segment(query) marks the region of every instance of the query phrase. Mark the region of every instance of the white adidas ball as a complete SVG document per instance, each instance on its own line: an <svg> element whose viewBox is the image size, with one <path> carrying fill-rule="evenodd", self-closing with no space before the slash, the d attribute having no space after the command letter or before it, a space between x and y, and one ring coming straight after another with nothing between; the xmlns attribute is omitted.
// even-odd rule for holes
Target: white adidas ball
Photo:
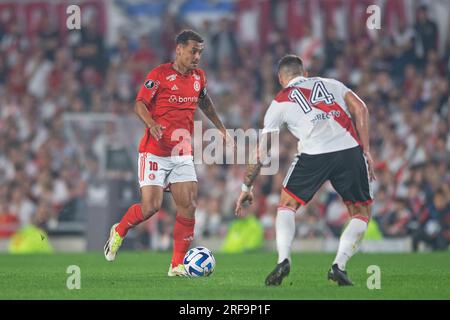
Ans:
<svg viewBox="0 0 450 320"><path fill-rule="evenodd" d="M216 265L215 259L211 251L204 247L196 247L189 250L186 254L183 260L184 265L187 273L190 277L199 277L208 276L212 274L215 268L215 263Z"/></svg>

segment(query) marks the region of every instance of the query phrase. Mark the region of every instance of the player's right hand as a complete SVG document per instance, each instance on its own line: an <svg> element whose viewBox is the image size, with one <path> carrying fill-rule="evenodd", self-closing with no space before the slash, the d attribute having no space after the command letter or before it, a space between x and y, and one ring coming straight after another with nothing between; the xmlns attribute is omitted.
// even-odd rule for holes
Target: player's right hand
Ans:
<svg viewBox="0 0 450 320"><path fill-rule="evenodd" d="M235 215L237 216L241 216L242 214L242 205L248 200L251 205L253 201L253 193L252 191L246 192L242 191L238 199L236 204Z"/></svg>
<svg viewBox="0 0 450 320"><path fill-rule="evenodd" d="M165 128L165 127L155 122L153 125L149 126L149 130L152 137L156 139L158 141L160 140L162 136L162 132Z"/></svg>

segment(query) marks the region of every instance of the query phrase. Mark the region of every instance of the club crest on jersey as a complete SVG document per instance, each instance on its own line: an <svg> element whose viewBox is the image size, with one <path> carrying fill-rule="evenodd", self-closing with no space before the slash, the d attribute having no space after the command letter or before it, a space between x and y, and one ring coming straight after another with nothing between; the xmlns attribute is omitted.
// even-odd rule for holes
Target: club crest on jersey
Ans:
<svg viewBox="0 0 450 320"><path fill-rule="evenodd" d="M147 80L144 84L144 86L148 89L152 89L155 85L154 81L149 79L150 80Z"/></svg>
<svg viewBox="0 0 450 320"><path fill-rule="evenodd" d="M197 93L200 89L200 83L197 81L194 82L194 88L196 92L197 90Z"/></svg>
<svg viewBox="0 0 450 320"><path fill-rule="evenodd" d="M177 80L176 79L177 75L176 74L172 74L168 76L167 75L166 80L171 81Z"/></svg>

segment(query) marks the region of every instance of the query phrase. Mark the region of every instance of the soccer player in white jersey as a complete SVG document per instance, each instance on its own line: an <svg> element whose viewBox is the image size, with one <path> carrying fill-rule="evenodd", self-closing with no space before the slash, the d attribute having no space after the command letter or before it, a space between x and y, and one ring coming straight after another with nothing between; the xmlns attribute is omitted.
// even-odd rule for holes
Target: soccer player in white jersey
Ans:
<svg viewBox="0 0 450 320"><path fill-rule="evenodd" d="M371 215L371 204L373 200L370 187L370 181L375 180L372 157L370 156L368 111L364 103L358 96L339 81L317 77L308 78L300 57L293 55L286 55L278 63L278 76L282 89L272 102L265 115L261 141L268 144L266 150L270 150L271 134L278 131L281 125L286 124L288 129L299 141L299 150L284 180L276 218L276 239L278 254L278 264L265 280L266 286L280 285L282 281L290 272L291 248L295 233L295 214L299 207L308 203L320 187L328 180L343 199L348 209L350 220L340 239L337 255L328 273L328 279L335 281L340 285L353 285L346 272L346 263L356 251L360 242L364 235ZM252 185L260 170L262 164L266 162L267 154L260 149L255 151L256 164L248 164L241 193L237 201L235 214L240 217L243 203L253 201Z"/></svg>

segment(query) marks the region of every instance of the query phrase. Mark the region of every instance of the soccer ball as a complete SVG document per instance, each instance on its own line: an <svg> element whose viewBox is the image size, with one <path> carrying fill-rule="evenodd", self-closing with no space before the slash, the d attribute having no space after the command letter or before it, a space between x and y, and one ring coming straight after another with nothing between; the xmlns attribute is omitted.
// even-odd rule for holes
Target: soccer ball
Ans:
<svg viewBox="0 0 450 320"><path fill-rule="evenodd" d="M196 247L189 250L184 257L183 261L187 274L192 277L199 277L208 276L212 274L214 270L215 266L215 259L211 251L204 247Z"/></svg>

